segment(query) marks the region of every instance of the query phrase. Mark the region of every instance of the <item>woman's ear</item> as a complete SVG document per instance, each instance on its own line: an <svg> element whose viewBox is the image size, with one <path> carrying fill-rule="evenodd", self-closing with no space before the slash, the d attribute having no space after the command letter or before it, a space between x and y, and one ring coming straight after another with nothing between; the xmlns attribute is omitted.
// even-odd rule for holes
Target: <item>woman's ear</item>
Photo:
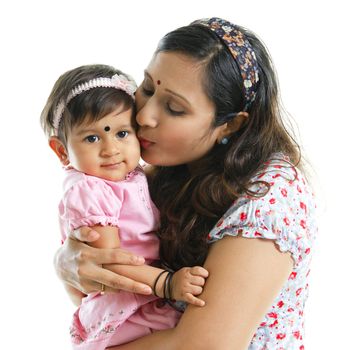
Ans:
<svg viewBox="0 0 357 350"><path fill-rule="evenodd" d="M66 147L65 146L59 138L55 136L51 136L49 140L49 145L50 147L55 153L63 165L66 166L70 163Z"/></svg>
<svg viewBox="0 0 357 350"><path fill-rule="evenodd" d="M228 141L230 135L239 130L249 117L249 114L246 112L240 111L242 112L237 113L235 117L222 126L224 126L221 130L218 139L220 144L221 142L222 144L222 140L225 139Z"/></svg>

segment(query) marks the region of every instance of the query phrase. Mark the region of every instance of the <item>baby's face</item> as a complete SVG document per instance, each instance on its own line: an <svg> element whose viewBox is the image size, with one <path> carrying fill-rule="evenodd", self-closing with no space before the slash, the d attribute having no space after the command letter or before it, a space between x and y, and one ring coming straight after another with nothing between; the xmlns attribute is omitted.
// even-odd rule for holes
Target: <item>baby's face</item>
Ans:
<svg viewBox="0 0 357 350"><path fill-rule="evenodd" d="M123 111L122 105L115 110L98 121L89 123L83 123L73 128L70 132L68 136L67 148L70 165L77 170L90 175L113 181L125 180L125 176L138 165L140 157L140 147L139 142L136 136L136 132L132 124L132 110L130 109Z"/></svg>

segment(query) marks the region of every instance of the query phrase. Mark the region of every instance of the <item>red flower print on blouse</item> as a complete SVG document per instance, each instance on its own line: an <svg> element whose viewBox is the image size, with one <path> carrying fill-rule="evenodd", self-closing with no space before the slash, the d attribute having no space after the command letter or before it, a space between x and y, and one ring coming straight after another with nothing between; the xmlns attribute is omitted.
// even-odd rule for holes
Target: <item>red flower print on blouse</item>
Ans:
<svg viewBox="0 0 357 350"><path fill-rule="evenodd" d="M304 210L306 213L306 204L304 202L300 202L300 208Z"/></svg>
<svg viewBox="0 0 357 350"><path fill-rule="evenodd" d="M290 280L296 279L295 278L297 274L296 272L291 272L290 276L289 277Z"/></svg>
<svg viewBox="0 0 357 350"><path fill-rule="evenodd" d="M274 326L278 325L278 321L276 318L275 321L271 324L268 326L271 328L276 327Z"/></svg>
<svg viewBox="0 0 357 350"><path fill-rule="evenodd" d="M216 227L218 227L222 226L222 225L224 221L222 218L216 225Z"/></svg>
<svg viewBox="0 0 357 350"><path fill-rule="evenodd" d="M296 290L296 296L299 296L301 294L302 288L298 288L300 289Z"/></svg>
<svg viewBox="0 0 357 350"><path fill-rule="evenodd" d="M308 293L308 282L306 278L309 270L310 258L313 252L312 242L315 237L316 230L314 218L314 208L315 204L309 189L308 184L303 182L298 169L283 166L284 173L274 167L274 162L267 170L262 169L263 173L257 174L264 182L271 185L268 192L261 198L253 198L248 195L243 196L234 202L234 207L229 213L221 227L217 228L212 235L212 243L228 234L236 234L238 230L242 231L242 236L250 238L276 239L284 244L280 248L292 253L296 262L279 294L265 313L265 317L261 322L251 342L251 347L262 350L266 350L271 347L277 350L304 350L303 343L304 306Z"/></svg>
<svg viewBox="0 0 357 350"><path fill-rule="evenodd" d="M305 220L301 220L300 222L300 226L304 229L306 229L306 221Z"/></svg>
<svg viewBox="0 0 357 350"><path fill-rule="evenodd" d="M282 300L277 303L278 308L282 308L284 306L284 302Z"/></svg>
<svg viewBox="0 0 357 350"><path fill-rule="evenodd" d="M275 204L276 201L275 198L271 198L269 201L270 204Z"/></svg>

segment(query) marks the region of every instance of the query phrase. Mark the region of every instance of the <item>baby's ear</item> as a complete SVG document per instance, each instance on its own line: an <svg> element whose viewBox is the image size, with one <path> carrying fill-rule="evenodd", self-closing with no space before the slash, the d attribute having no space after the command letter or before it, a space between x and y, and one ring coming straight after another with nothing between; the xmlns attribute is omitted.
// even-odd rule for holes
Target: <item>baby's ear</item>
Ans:
<svg viewBox="0 0 357 350"><path fill-rule="evenodd" d="M50 147L55 153L63 165L66 166L70 163L66 147L65 146L59 138L55 136L51 136L49 140L49 145Z"/></svg>

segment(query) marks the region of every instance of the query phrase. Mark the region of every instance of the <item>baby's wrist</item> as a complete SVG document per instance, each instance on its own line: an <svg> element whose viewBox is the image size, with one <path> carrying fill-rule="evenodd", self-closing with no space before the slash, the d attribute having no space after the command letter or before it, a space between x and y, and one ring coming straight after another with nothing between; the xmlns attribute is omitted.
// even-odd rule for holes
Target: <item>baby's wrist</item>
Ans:
<svg viewBox="0 0 357 350"><path fill-rule="evenodd" d="M174 273L170 271L166 270L160 272L156 278L153 285L153 294L158 297L166 299L173 299L172 297L173 291L172 280Z"/></svg>
<svg viewBox="0 0 357 350"><path fill-rule="evenodd" d="M164 290L165 274L167 274L170 272L166 270L162 270L157 276L153 284L153 289L152 287L153 293L154 295L161 298L164 298Z"/></svg>

